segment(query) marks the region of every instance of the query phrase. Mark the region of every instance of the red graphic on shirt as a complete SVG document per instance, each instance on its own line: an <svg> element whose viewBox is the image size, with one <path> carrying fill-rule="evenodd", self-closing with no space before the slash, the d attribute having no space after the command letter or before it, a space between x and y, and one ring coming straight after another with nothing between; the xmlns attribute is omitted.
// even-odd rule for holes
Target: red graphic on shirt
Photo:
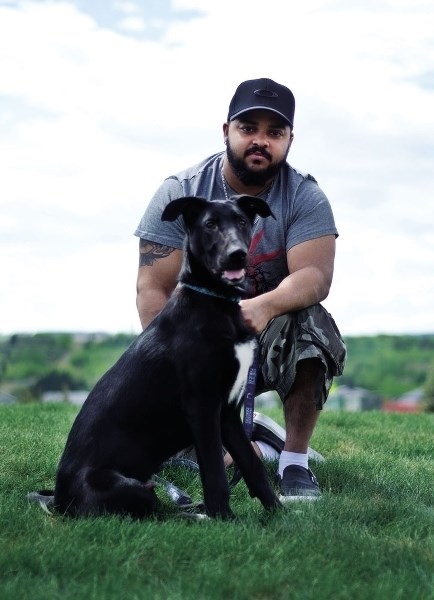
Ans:
<svg viewBox="0 0 434 600"><path fill-rule="evenodd" d="M248 291L254 296L267 291L266 279L266 272L260 267L261 263L273 260L281 256L283 251L279 249L266 253L255 255L255 252L264 235L264 230L262 229L253 236L250 246L249 253L249 261L247 269L247 276L251 283L252 289Z"/></svg>

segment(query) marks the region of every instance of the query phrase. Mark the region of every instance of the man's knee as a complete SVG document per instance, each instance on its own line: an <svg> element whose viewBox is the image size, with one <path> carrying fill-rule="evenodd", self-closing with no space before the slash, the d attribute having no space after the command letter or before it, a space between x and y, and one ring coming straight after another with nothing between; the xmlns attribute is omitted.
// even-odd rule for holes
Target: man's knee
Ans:
<svg viewBox="0 0 434 600"><path fill-rule="evenodd" d="M326 369L321 359L317 358L307 358L297 362L294 384L293 389L305 397L307 402L313 402L318 410L322 409L325 399L325 377Z"/></svg>
<svg viewBox="0 0 434 600"><path fill-rule="evenodd" d="M258 382L258 389L265 391L272 389L278 393L283 402L296 386L300 383L305 388L313 389L318 410L322 408L334 377L341 374L345 360L345 345L331 316L321 305L315 305L296 313L292 313L273 319L261 335L259 341L261 348L261 359Z"/></svg>
<svg viewBox="0 0 434 600"><path fill-rule="evenodd" d="M297 394L308 403L314 403L318 411L322 409L325 399L325 378L326 368L320 358L315 357L301 360L297 362L294 383L285 401L290 398L293 394Z"/></svg>
<svg viewBox="0 0 434 600"><path fill-rule="evenodd" d="M299 380L305 381L308 384L319 380L323 380L325 371L325 367L321 359L317 357L312 357L299 360L296 365L296 381Z"/></svg>

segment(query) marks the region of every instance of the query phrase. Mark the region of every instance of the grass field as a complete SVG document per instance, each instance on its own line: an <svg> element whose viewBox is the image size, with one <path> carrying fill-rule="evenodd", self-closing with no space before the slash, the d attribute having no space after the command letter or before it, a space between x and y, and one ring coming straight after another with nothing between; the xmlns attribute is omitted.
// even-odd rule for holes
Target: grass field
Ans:
<svg viewBox="0 0 434 600"><path fill-rule="evenodd" d="M265 521L259 503L249 497L242 482L235 488L231 504L238 518L233 522L193 522L180 517L161 494L165 509L159 519L141 522L111 517L75 520L47 514L26 500L26 492L52 486L56 465L77 409L69 405L27 405L0 406L0 599L5 600L109 600L198 600L276 600L309 599L426 600L434 598L434 415L405 415L374 413L323 413L311 445L326 456L326 462L313 466L324 493L320 501L309 505L293 504ZM177 469L167 474L199 501L202 495L198 477ZM267 413L280 421L280 410Z"/></svg>

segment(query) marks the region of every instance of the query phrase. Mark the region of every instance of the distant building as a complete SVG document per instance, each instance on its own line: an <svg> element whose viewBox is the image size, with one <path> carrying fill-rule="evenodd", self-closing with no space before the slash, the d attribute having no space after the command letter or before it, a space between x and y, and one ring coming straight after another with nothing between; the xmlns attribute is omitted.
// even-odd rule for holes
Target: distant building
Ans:
<svg viewBox="0 0 434 600"><path fill-rule="evenodd" d="M82 405L86 399L89 394L89 391L83 390L68 390L62 391L48 391L43 393L41 397L42 402L68 402L77 405Z"/></svg>
<svg viewBox="0 0 434 600"><path fill-rule="evenodd" d="M109 339L110 334L103 332L91 332L93 333L85 332L73 332L73 338L76 343L83 344L90 342L100 342Z"/></svg>
<svg viewBox="0 0 434 600"><path fill-rule="evenodd" d="M424 395L423 388L417 388L406 393L395 400L384 402L382 407L384 411L389 412L417 413L422 412L422 403Z"/></svg>
<svg viewBox="0 0 434 600"><path fill-rule="evenodd" d="M359 387L351 387L346 385L342 385L333 390L330 394L324 406L325 410L342 410L355 412L356 411L377 410L381 409L381 397L373 392L369 390Z"/></svg>

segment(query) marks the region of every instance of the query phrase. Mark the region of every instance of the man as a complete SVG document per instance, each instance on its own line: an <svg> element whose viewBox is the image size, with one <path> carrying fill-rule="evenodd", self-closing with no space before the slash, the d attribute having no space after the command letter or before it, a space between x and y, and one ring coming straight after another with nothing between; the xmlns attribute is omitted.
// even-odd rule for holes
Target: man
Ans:
<svg viewBox="0 0 434 600"><path fill-rule="evenodd" d="M248 297L240 301L241 311L246 322L257 334L260 347L260 363L258 371L257 393L276 389L283 403L286 434L285 444L279 459L280 500L317 499L321 493L315 477L308 466L308 444L334 376L342 373L345 360L345 346L332 318L319 303L327 297L332 282L337 231L329 202L313 177L299 172L288 164L286 159L293 140L295 102L292 91L268 78L244 81L239 85L230 103L227 120L223 125L223 134L226 151L218 153L177 175L167 178L154 195L135 233L140 239L140 257L137 285L137 306L143 329L159 313L176 285L181 265L184 231L182 222L162 223L160 217L163 208L170 201L182 196L200 196L211 200L225 198L238 194L257 195L267 201L277 220L259 218L254 226L250 263L247 272Z"/></svg>

